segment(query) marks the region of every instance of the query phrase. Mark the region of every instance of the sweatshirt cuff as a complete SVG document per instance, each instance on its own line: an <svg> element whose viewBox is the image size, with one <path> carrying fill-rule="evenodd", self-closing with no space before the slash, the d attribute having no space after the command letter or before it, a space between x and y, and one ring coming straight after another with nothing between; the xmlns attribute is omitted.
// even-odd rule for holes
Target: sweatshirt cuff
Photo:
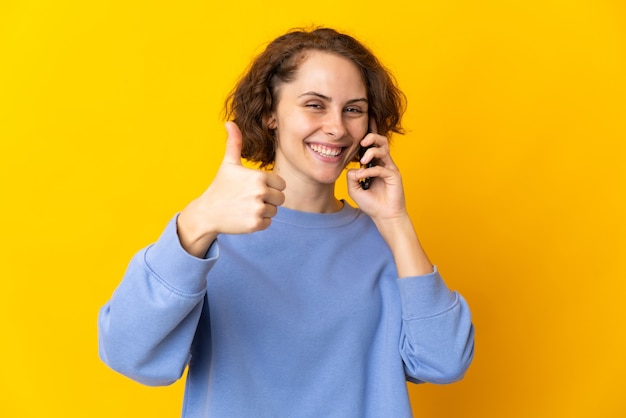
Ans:
<svg viewBox="0 0 626 418"><path fill-rule="evenodd" d="M145 258L146 266L167 286L176 292L185 295L194 295L206 291L206 276L217 260L219 253L219 249L214 243L204 259L198 258L186 252L181 245L177 232L177 214L167 225L157 242L146 249Z"/></svg>
<svg viewBox="0 0 626 418"><path fill-rule="evenodd" d="M448 289L435 266L434 271L427 275L404 278L399 280L399 285L403 317L405 319L413 319L422 318L435 315L447 310L455 305L458 299L456 293Z"/></svg>

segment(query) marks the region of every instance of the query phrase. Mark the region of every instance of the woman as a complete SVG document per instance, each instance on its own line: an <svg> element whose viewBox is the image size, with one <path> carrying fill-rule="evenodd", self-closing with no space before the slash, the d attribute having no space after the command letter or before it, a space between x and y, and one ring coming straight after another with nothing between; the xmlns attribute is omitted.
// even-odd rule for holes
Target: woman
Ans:
<svg viewBox="0 0 626 418"><path fill-rule="evenodd" d="M110 367L146 385L169 385L189 369L182 417L412 417L405 381L448 383L462 378L473 357L473 329L469 310L463 298L448 289L422 249L406 209L401 176L390 155L388 136L401 131L402 95L378 60L354 38L325 28L309 31L292 31L274 40L257 58L226 103L228 141L223 161L208 190L173 218L158 241L135 255L123 280L99 317L100 355ZM335 197L335 182L347 165L358 157L360 148L368 149L359 160L364 167L347 171L348 190L358 209ZM241 157L260 164L260 170L242 167Z"/></svg>

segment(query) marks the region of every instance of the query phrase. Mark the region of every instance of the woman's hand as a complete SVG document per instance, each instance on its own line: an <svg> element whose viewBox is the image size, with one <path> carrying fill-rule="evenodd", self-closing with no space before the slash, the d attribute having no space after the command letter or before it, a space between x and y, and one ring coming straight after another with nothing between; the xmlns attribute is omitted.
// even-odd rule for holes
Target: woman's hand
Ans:
<svg viewBox="0 0 626 418"><path fill-rule="evenodd" d="M376 124L372 119L370 123L370 132L361 141L360 146L365 147L373 146L365 152L360 162L363 166L375 160L375 165L370 168L364 168L348 171L348 191L350 196L360 208L376 222L396 219L407 215L402 179L398 168L392 160L390 153L388 138L378 134ZM359 181L368 177L372 179L368 190L363 190Z"/></svg>
<svg viewBox="0 0 626 418"><path fill-rule="evenodd" d="M348 171L348 191L350 196L360 208L372 218L382 236L389 246L393 254L399 278L423 275L432 272L434 267L430 262L420 243L407 210L401 175L398 168L391 158L390 154L388 138L377 133L376 125L373 119L370 123L370 133L363 138L360 145L366 147L373 145L363 156L360 162L364 165L374 160L377 164L372 167ZM372 179L368 190L362 189L360 181L368 177Z"/></svg>
<svg viewBox="0 0 626 418"><path fill-rule="evenodd" d="M212 183L202 195L193 201L180 213L177 221L178 233L181 244L186 251L198 257L203 257L218 234L236 234L249 233L265 229L270 225L272 217L276 215L278 206L282 205L285 199L283 192L286 186L285 181L276 174L244 167L241 162L242 135L237 125L233 122L226 122L226 128L228 135L226 149L223 161Z"/></svg>

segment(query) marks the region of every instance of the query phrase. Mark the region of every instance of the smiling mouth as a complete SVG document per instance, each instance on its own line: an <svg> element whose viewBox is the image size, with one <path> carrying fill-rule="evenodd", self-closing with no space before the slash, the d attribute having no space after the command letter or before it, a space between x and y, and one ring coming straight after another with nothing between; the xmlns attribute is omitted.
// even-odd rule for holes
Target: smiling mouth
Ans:
<svg viewBox="0 0 626 418"><path fill-rule="evenodd" d="M316 144L309 144L310 149L311 149L315 152L321 156L325 158L333 158L339 156L343 151L345 147L332 147L324 145Z"/></svg>

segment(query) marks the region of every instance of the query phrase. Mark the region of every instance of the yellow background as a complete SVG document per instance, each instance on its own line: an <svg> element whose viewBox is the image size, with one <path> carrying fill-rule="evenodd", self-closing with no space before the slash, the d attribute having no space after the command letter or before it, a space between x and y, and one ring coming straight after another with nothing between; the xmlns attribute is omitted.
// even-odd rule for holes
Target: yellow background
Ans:
<svg viewBox="0 0 626 418"><path fill-rule="evenodd" d="M0 152L1 210L0 371L0 417L179 417L183 382L164 388L145 388L107 369L97 357L96 316L120 279L132 254L157 238L168 219L207 187L223 154L225 136L220 115L222 100L262 44L292 27L313 24L329 25L353 34L370 46L396 75L410 102L405 121L408 135L395 138L394 152L403 173L411 212L424 244L450 286L464 294L472 308L477 332L475 360L464 381L448 386L410 386L415 415L421 417L626 417L625 376L626 369L626 267L626 4L620 0L474 0L265 2L153 1L4 0L0 4Z"/></svg>

